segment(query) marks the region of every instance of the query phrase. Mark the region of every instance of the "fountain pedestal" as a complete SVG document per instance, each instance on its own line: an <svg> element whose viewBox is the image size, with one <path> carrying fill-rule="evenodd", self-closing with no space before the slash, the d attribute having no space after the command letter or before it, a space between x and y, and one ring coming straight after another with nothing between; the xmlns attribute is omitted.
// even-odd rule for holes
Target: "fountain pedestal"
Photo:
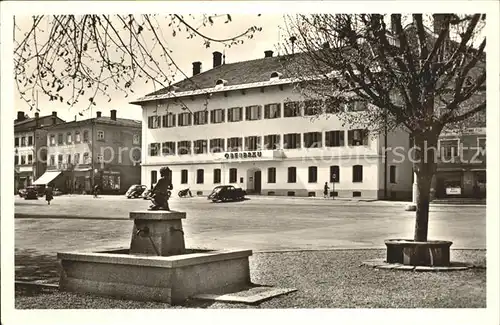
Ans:
<svg viewBox="0 0 500 325"><path fill-rule="evenodd" d="M60 264L60 275L59 290L95 294L127 299L149 301L160 301L178 305L188 298L198 294L210 292L214 290L243 288L251 284L250 277L249 258L252 254L252 250L205 250L185 248L182 221L186 217L186 213L171 211L141 211L129 213L134 222L130 248L113 249L104 251L74 252L63 252L57 254Z"/></svg>
<svg viewBox="0 0 500 325"><path fill-rule="evenodd" d="M174 211L140 211L130 213L130 219L134 219L134 224L130 247L130 254L142 254L160 256L167 256L185 254L185 248L184 235L182 227L182 219L186 219L186 213Z"/></svg>

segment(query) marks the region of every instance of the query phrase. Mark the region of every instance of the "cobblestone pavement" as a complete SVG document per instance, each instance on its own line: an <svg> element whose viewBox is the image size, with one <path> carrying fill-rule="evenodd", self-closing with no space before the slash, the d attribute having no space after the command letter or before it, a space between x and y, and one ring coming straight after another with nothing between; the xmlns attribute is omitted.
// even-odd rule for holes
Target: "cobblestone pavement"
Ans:
<svg viewBox="0 0 500 325"><path fill-rule="evenodd" d="M246 248L256 250L319 249L340 248L384 248L384 238L412 238L415 212L405 212L403 203L385 202L369 202L293 199L289 198L266 198L253 197L248 201L229 203L212 203L205 198L171 199L171 209L187 212L187 218L183 222L187 247L220 249L227 248ZM31 201L15 198L15 213L19 215L15 222L15 250L28 250L42 254L54 254L58 252L85 249L99 249L128 246L132 229L132 222L128 218L129 211L146 209L150 202L141 199L129 200L122 196L103 196L95 199L90 196L57 196L49 207L44 200ZM454 241L452 248L486 248L486 208L475 206L432 206L430 216L429 239L442 239ZM97 220L79 218L103 218Z"/></svg>

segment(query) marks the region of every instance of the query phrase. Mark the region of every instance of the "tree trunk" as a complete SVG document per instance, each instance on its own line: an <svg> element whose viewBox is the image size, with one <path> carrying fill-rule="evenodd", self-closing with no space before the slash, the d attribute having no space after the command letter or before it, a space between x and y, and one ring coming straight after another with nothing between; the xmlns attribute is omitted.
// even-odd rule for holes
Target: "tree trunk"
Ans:
<svg viewBox="0 0 500 325"><path fill-rule="evenodd" d="M418 161L416 165L417 188L416 209L416 217L414 237L414 241L427 241L429 216L430 191L431 187L432 179L437 167L437 144L439 132L428 132L420 135L415 143L419 149L420 147Z"/></svg>
<svg viewBox="0 0 500 325"><path fill-rule="evenodd" d="M417 186L418 189L416 207L416 219L414 237L414 241L427 241L428 229L429 212L430 194L430 186L432 178L432 175L426 175L425 172L418 173Z"/></svg>

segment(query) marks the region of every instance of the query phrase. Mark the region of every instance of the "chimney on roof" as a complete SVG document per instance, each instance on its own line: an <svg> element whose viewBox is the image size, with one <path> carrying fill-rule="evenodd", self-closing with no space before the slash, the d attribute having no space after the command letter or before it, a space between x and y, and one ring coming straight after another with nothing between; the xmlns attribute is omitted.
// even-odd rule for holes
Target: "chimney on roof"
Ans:
<svg viewBox="0 0 500 325"><path fill-rule="evenodd" d="M110 111L111 115L111 120L117 121L116 120L116 116L117 110L112 110Z"/></svg>
<svg viewBox="0 0 500 325"><path fill-rule="evenodd" d="M102 112L101 111L97 111L96 113L96 117L99 118L102 116Z"/></svg>
<svg viewBox="0 0 500 325"><path fill-rule="evenodd" d="M193 67L193 73L192 75L194 76L200 73L201 71L201 69L202 63L198 61L192 63Z"/></svg>
<svg viewBox="0 0 500 325"><path fill-rule="evenodd" d="M23 121L25 119L25 115L23 111L18 111L17 114L17 119L16 119L19 123L19 121Z"/></svg>
<svg viewBox="0 0 500 325"><path fill-rule="evenodd" d="M215 68L221 65L222 63L222 53L220 52L217 51L213 52L213 68Z"/></svg>
<svg viewBox="0 0 500 325"><path fill-rule="evenodd" d="M36 112L35 115L35 119L39 119L39 112Z"/></svg>
<svg viewBox="0 0 500 325"><path fill-rule="evenodd" d="M273 51L269 50L265 51L264 50L265 58L267 58L273 57Z"/></svg>
<svg viewBox="0 0 500 325"><path fill-rule="evenodd" d="M52 114L53 117L57 117L57 112L55 111L53 111Z"/></svg>
<svg viewBox="0 0 500 325"><path fill-rule="evenodd" d="M433 20L434 18L433 24L434 34L439 35L443 29L447 27L446 25L448 25L448 30L446 35L445 36L446 39L448 39L450 34L449 29L449 18L450 14L433 14Z"/></svg>

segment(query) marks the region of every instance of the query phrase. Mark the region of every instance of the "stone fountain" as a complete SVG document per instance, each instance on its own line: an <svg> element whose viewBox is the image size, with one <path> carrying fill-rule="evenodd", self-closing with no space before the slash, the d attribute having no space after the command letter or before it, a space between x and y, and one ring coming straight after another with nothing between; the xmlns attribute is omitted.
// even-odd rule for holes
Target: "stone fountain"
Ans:
<svg viewBox="0 0 500 325"><path fill-rule="evenodd" d="M134 300L166 302L172 304L178 304L195 295L213 292L233 291L251 286L249 264L249 258L252 254L252 250L198 250L185 248L182 220L186 218L185 212L159 210L130 212L130 217L134 222L129 249L119 249L89 252L66 252L57 254L61 266L59 289L65 291L96 294ZM278 294L281 294L295 290L288 290Z"/></svg>

